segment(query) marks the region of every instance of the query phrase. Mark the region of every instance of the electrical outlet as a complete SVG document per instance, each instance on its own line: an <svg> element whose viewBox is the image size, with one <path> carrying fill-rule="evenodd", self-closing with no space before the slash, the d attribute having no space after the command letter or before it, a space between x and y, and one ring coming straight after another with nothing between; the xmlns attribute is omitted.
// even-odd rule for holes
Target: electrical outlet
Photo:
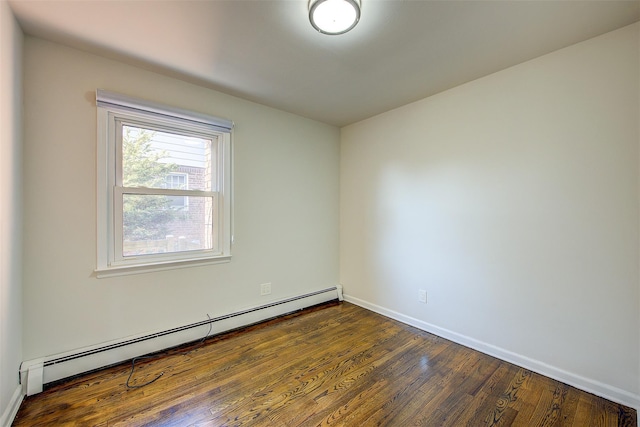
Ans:
<svg viewBox="0 0 640 427"><path fill-rule="evenodd" d="M264 296L264 295L268 295L271 294L271 283L265 283L260 285L260 294Z"/></svg>
<svg viewBox="0 0 640 427"><path fill-rule="evenodd" d="M425 304L427 303L427 294L426 290L419 290L418 295L418 301Z"/></svg>

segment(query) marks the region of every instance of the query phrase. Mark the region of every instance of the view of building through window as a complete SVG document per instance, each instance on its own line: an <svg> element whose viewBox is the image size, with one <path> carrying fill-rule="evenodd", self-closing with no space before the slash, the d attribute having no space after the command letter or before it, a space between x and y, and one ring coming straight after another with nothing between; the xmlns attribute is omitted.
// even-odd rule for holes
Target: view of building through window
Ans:
<svg viewBox="0 0 640 427"><path fill-rule="evenodd" d="M123 256L129 256L212 249L216 244L213 240L212 225L216 215L213 195L194 195L193 191L213 192L217 185L215 181L216 173L212 153L216 148L214 141L193 136L176 134L129 125L122 125L122 187L128 190L123 193ZM130 191L133 189L156 189L160 191Z"/></svg>

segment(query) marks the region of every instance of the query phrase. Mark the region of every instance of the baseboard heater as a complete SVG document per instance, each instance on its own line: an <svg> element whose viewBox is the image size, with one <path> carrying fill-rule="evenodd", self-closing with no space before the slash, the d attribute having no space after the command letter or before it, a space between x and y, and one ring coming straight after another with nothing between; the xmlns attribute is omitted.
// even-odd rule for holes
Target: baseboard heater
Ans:
<svg viewBox="0 0 640 427"><path fill-rule="evenodd" d="M47 357L23 362L20 368L20 377L24 394L31 395L41 392L45 384L118 363L143 355L156 352L200 339L204 335L202 331L211 327L211 335L220 334L235 329L253 324L336 299L342 300L342 286L335 286L258 306L169 329L135 336Z"/></svg>

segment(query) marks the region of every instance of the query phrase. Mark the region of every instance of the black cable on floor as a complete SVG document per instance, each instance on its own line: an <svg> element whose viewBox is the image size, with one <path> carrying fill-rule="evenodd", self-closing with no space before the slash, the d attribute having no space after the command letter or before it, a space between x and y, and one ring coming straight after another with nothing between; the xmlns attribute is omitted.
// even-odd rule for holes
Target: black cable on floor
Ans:
<svg viewBox="0 0 640 427"><path fill-rule="evenodd" d="M157 358L162 357L168 354L168 352L162 352L164 353L145 356L141 356L133 358L130 372L125 384L128 389L136 389L144 387L153 383L159 379L165 374L162 372L153 379L143 384L137 385L131 385L130 381L135 369L135 365L136 361L140 360ZM209 329L207 333L199 342L199 346L190 350L179 353L176 353L172 355L186 355L199 348L202 343L208 338L212 330L212 326L211 317L207 314L209 321Z"/></svg>

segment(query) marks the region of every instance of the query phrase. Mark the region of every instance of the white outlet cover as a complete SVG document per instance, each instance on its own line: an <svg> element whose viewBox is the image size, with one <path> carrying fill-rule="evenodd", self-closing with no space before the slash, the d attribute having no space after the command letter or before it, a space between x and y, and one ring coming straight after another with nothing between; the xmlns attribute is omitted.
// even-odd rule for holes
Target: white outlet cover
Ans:
<svg viewBox="0 0 640 427"><path fill-rule="evenodd" d="M263 283L265 284L261 284L260 287L261 295L266 295L271 294L271 283Z"/></svg>
<svg viewBox="0 0 640 427"><path fill-rule="evenodd" d="M418 297L419 302L426 303L427 301L427 295L426 290L419 290Z"/></svg>

